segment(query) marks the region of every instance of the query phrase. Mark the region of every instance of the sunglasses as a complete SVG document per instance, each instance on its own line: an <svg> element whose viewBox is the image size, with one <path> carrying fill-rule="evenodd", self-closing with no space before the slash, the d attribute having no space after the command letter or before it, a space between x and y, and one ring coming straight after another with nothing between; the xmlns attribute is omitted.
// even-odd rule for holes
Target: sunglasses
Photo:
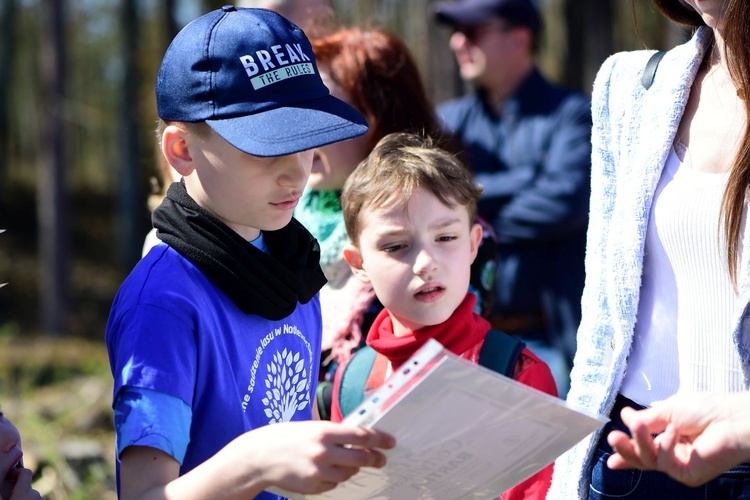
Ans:
<svg viewBox="0 0 750 500"><path fill-rule="evenodd" d="M493 32L504 33L511 31L514 27L505 24L493 23L483 23L485 24L471 25L455 25L453 28L454 33L459 32L468 40L472 42L476 42L480 38L485 35Z"/></svg>

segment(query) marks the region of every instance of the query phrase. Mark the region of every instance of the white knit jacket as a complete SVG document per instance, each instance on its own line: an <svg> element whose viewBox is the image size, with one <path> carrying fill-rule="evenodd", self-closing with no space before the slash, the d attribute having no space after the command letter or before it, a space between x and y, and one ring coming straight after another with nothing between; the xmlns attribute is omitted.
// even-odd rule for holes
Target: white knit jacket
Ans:
<svg viewBox="0 0 750 500"><path fill-rule="evenodd" d="M692 84L711 38L710 28L699 28L690 41L667 52L658 67L649 91L641 85L641 78L652 51L636 51L616 54L603 63L595 80L592 99L592 187L586 259L586 280L582 300L582 318L577 337L578 347L571 376L572 384L567 399L569 405L591 412L608 415L623 381L634 333L641 283L646 232L653 197L687 102ZM592 455L601 431L589 436L557 460L548 500L588 498ZM733 339L743 365L746 387L750 378L750 278L747 272L749 251L745 251L740 262L739 286L742 306L735 313ZM750 249L747 235L743 243L744 249Z"/></svg>

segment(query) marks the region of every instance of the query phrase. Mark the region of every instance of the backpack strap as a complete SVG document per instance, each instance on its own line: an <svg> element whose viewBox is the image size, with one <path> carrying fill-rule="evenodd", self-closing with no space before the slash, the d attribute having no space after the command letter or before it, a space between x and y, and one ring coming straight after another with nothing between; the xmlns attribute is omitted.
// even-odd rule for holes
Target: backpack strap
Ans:
<svg viewBox="0 0 750 500"><path fill-rule="evenodd" d="M665 53L664 51L657 51L650 57L645 67L642 77L641 82L643 87L647 90L649 89L653 82L657 68L662 58L664 57Z"/></svg>
<svg viewBox="0 0 750 500"><path fill-rule="evenodd" d="M512 379L518 359L522 351L525 347L525 343L516 338L498 330L490 329L487 334L479 355L478 364L508 377Z"/></svg>
<svg viewBox="0 0 750 500"><path fill-rule="evenodd" d="M346 416L350 413L361 403L364 398L368 379L371 373L375 360L377 352L369 346L364 346L353 355L344 368L341 378L339 392L339 407L343 416Z"/></svg>
<svg viewBox="0 0 750 500"><path fill-rule="evenodd" d="M318 387L316 389L316 400L319 416L321 420L330 420L331 418L330 411L331 407L332 391L333 387L331 382L327 380L323 380L318 383Z"/></svg>

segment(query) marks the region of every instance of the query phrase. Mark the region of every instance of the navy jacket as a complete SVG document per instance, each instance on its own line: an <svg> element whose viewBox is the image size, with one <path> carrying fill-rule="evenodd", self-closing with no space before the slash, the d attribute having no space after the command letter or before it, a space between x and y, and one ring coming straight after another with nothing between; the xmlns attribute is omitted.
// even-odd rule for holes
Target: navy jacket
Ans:
<svg viewBox="0 0 750 500"><path fill-rule="evenodd" d="M508 315L543 315L547 320L547 332L528 332L530 337L545 336L547 340L562 347L571 358L575 349L575 333L580 320L580 302L584 277L585 232L587 224L590 188L591 128L590 99L584 95L551 84L535 69L514 95L507 99L499 115L486 104L481 90L443 104L437 108L446 128L458 138L477 182L485 187L478 213L493 225L498 237L498 266L495 312Z"/></svg>

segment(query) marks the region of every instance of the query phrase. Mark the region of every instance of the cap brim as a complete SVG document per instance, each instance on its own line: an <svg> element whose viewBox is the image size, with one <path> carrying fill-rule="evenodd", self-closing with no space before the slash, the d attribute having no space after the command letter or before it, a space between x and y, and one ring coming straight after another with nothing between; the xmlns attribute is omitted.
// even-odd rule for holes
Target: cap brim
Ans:
<svg viewBox="0 0 750 500"><path fill-rule="evenodd" d="M451 25L475 25L485 23L494 15L491 10L478 8L468 9L464 6L453 2L437 2L432 9L438 22Z"/></svg>
<svg viewBox="0 0 750 500"><path fill-rule="evenodd" d="M265 111L260 113L218 120L206 120L207 124L224 139L235 147L249 154L262 157L286 155L311 149L328 144L364 135L368 129L367 122L353 107L332 96L328 95L315 100Z"/></svg>

